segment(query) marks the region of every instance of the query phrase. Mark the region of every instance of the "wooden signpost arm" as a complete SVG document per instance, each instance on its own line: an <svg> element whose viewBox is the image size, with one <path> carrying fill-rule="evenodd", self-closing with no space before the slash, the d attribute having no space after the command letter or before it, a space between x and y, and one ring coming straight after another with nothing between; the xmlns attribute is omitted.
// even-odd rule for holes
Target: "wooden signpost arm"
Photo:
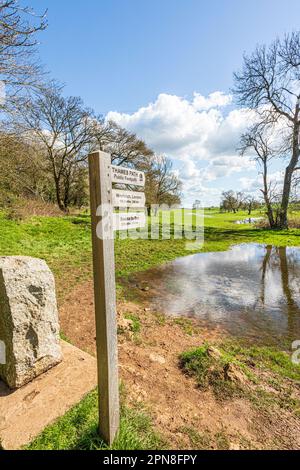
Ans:
<svg viewBox="0 0 300 470"><path fill-rule="evenodd" d="M99 431L101 436L107 444L112 445L119 427L119 392L117 346L117 323L116 312L114 250L114 243L112 219L112 193L111 170L111 158L109 154L99 151L89 155L90 192L91 206L92 233L95 305L98 371L99 403Z"/></svg>

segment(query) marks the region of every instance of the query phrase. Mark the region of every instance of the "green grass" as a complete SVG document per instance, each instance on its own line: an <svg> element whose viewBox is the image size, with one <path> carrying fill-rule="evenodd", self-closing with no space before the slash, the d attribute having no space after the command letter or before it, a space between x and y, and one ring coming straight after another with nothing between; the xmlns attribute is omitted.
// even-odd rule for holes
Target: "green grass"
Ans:
<svg viewBox="0 0 300 470"><path fill-rule="evenodd" d="M194 333L198 333L200 331L199 330L189 318L181 317L179 317L174 319L174 323L180 326L185 333L190 336L193 336Z"/></svg>
<svg viewBox="0 0 300 470"><path fill-rule="evenodd" d="M154 450L164 448L165 443L161 438L154 430L149 416L145 410L137 408L133 409L128 407L123 404L121 410L121 416L120 429L116 439L112 447L108 447L99 437L98 430L97 391L93 391L84 399L55 423L44 430L42 434L27 447L27 450L105 450L109 449L118 450Z"/></svg>
<svg viewBox="0 0 300 470"><path fill-rule="evenodd" d="M184 353L180 355L180 360L179 364L183 371L195 377L198 387L204 390L211 388L217 400L223 400L241 395L241 388L236 384L229 380L226 380L224 376L224 368L231 362L225 354L221 354L220 357L215 357L211 355L209 351L210 347L209 344L204 344L203 346Z"/></svg>
<svg viewBox="0 0 300 470"><path fill-rule="evenodd" d="M214 434L207 430L199 432L192 427L188 426L183 426L185 427L180 428L180 432L188 436L192 449L199 450L208 450L214 448L218 450L229 450L230 444L228 438L224 432L220 431Z"/></svg>
<svg viewBox="0 0 300 470"><path fill-rule="evenodd" d="M2 211L0 215L0 255L23 255L44 258L54 272L58 281L68 279L67 288L70 289L79 282L91 277L91 245L90 222L88 215L61 217L36 217L20 222L7 219ZM201 251L220 251L227 250L232 244L255 242L283 246L287 245L294 246L300 246L300 229L295 229L280 231L255 228L251 225L238 225L233 223L248 216L244 211L237 214L221 214L215 210L206 212L210 216L205 218L205 242ZM186 250L186 240L150 240L116 239L115 243L116 273L117 279L135 272L142 271L173 259L193 253ZM172 231L174 231L174 214L171 213ZM187 220L193 221L193 215L186 215ZM256 211L252 216L262 216L260 212Z"/></svg>
<svg viewBox="0 0 300 470"><path fill-rule="evenodd" d="M181 428L180 427L180 432L188 436L192 449L201 450L206 450L210 448L211 448L211 437L209 433L207 432L199 433L197 430L190 426L185 426Z"/></svg>
<svg viewBox="0 0 300 470"><path fill-rule="evenodd" d="M240 212L236 214L227 213L223 215L216 211L210 211L210 217L205 219L205 242L204 251L222 251L228 249L231 244L248 243L252 242L268 244L276 246L300 246L300 229L280 230L275 230L255 228L252 224L237 225L234 222L248 217L245 212ZM250 217L262 217L264 214L259 211L255 211Z"/></svg>
<svg viewBox="0 0 300 470"><path fill-rule="evenodd" d="M227 364L231 363L236 365L241 368L244 373L248 373L248 378L254 379L249 369L248 364L258 369L268 370L284 378L300 382L300 365L294 364L291 360L291 355L274 347L270 346L243 345L241 341L233 340L226 340L217 348L221 355L217 360L209 354L209 344L205 344L192 350L183 353L180 357L180 366L188 373L195 376L199 385L204 387L208 385L209 381L209 369L216 366L216 362L222 367Z"/></svg>
<svg viewBox="0 0 300 470"><path fill-rule="evenodd" d="M132 332L136 334L140 332L141 328L141 323L139 317L133 314L128 313L130 314L124 314L125 319L131 320L132 321L132 325L131 328Z"/></svg>
<svg viewBox="0 0 300 470"><path fill-rule="evenodd" d="M228 341L223 344L223 351L231 361L234 358L243 363L251 362L258 368L269 370L279 375L284 378L294 380L300 382L300 365L294 364L291 360L291 355L274 347L259 346L255 345L249 346L244 346L241 342L237 343L236 341Z"/></svg>
<svg viewBox="0 0 300 470"><path fill-rule="evenodd" d="M244 345L236 340L228 340L218 345L218 355L211 354L210 350L211 346L207 344L181 354L179 364L184 372L195 378L197 385L204 390L212 390L216 399L221 401L236 397L247 399L260 410L268 410L276 406L291 411L298 416L300 412L300 400L294 397L295 383L300 384L300 366L292 363L290 355L273 347L265 347ZM242 381L229 379L226 373L228 367L233 366L240 375Z"/></svg>

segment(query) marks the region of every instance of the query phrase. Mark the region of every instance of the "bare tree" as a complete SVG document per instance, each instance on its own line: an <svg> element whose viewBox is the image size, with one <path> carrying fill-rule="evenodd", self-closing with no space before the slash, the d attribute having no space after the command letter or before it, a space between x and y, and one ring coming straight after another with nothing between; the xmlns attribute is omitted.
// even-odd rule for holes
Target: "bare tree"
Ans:
<svg viewBox="0 0 300 470"><path fill-rule="evenodd" d="M222 192L221 209L222 210L235 213L240 209L241 209L245 199L245 195L243 192L239 191L240 192L234 192L233 190L230 190Z"/></svg>
<svg viewBox="0 0 300 470"><path fill-rule="evenodd" d="M96 118L91 110L84 107L82 100L77 97L62 97L61 88L53 84L49 87L42 89L35 93L33 100L19 100L10 110L10 115L14 131L24 139L40 146L43 150L48 165L48 169L52 176L55 187L57 205L63 211L67 211L70 204L70 192L74 177L77 178L79 169L84 167L88 153L95 147L94 138Z"/></svg>
<svg viewBox="0 0 300 470"><path fill-rule="evenodd" d="M21 138L3 133L0 133L0 158L1 162L0 185L0 203L4 206L9 205L12 200L19 197L39 198L43 200L45 197L48 201L51 190L48 183L50 183L47 172L45 170L45 162L41 156L40 149L36 146L30 145L24 142Z"/></svg>
<svg viewBox="0 0 300 470"><path fill-rule="evenodd" d="M101 127L98 132L102 134L101 141L101 148L104 145L105 150L111 154L112 158L112 163L116 165L124 165L142 169L150 163L154 154L152 150L146 145L144 141L138 138L135 134L128 131L112 121L107 122L103 122Z"/></svg>
<svg viewBox="0 0 300 470"><path fill-rule="evenodd" d="M155 155L151 161L151 163L146 170L146 186L145 190L146 194L146 204L149 210L152 203L153 204L167 204L169 205L180 204L181 200L181 193L182 183L175 173L173 171L172 161L165 156Z"/></svg>
<svg viewBox="0 0 300 470"><path fill-rule="evenodd" d="M6 95L15 93L37 84L41 70L39 65L36 60L36 47L37 43L36 34L46 28L45 14L39 16L34 13L30 8L21 6L18 0L0 0L0 79L4 82L6 89Z"/></svg>
<svg viewBox="0 0 300 470"><path fill-rule="evenodd" d="M201 208L201 201L197 199L196 199L193 204L193 209L197 210Z"/></svg>
<svg viewBox="0 0 300 470"><path fill-rule="evenodd" d="M244 199L243 205L242 207L246 209L248 213L249 216L251 216L253 210L258 208L260 204L259 203L253 195L246 195Z"/></svg>
<svg viewBox="0 0 300 470"><path fill-rule="evenodd" d="M244 56L243 69L234 75L235 81L235 87L234 92L240 104L255 110L259 116L261 124L282 123L288 133L289 162L286 166L279 215L278 228L288 228L288 219L287 215L293 174L298 168L299 162L300 98L300 33L296 32L286 36L282 41L278 40L272 43L270 47L258 46L251 56Z"/></svg>
<svg viewBox="0 0 300 470"><path fill-rule="evenodd" d="M255 125L241 136L241 154L245 154L247 151L252 150L255 152L255 158L261 170L263 185L261 192L263 196L266 207L270 227L275 228L278 223L278 214L274 215L273 203L277 201L278 197L276 190L275 183L269 180L269 167L271 160L277 156L277 152L273 144L274 140L270 131L270 126L263 126Z"/></svg>

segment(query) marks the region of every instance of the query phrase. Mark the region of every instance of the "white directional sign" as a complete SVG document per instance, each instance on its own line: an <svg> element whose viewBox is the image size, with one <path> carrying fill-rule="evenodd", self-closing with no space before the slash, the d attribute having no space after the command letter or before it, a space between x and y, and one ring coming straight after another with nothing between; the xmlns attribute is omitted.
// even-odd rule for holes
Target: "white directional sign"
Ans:
<svg viewBox="0 0 300 470"><path fill-rule="evenodd" d="M146 219L145 214L144 212L140 212L132 213L128 212L130 213L114 213L113 216L113 226L114 230L124 230L140 228L144 227L146 223Z"/></svg>
<svg viewBox="0 0 300 470"><path fill-rule="evenodd" d="M122 190L114 189L112 191L112 197L113 205L114 207L127 208L143 208L145 205L145 194L142 192L138 192Z"/></svg>
<svg viewBox="0 0 300 470"><path fill-rule="evenodd" d="M111 166L111 174L112 182L115 183L124 184L128 184L145 187L145 174L142 172L133 169L112 165Z"/></svg>

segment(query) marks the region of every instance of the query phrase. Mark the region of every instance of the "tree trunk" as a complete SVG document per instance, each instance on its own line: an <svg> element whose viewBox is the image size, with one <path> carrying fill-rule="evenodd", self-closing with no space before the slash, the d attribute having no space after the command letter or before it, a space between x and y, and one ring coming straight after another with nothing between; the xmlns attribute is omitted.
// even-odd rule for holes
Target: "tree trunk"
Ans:
<svg viewBox="0 0 300 470"><path fill-rule="evenodd" d="M279 227L282 229L288 229L288 209L291 189L292 177L299 160L299 124L298 120L299 114L299 100L296 106L294 119L293 130L292 155L291 161L290 162L286 169L285 174L283 190L282 198L279 216Z"/></svg>
<svg viewBox="0 0 300 470"><path fill-rule="evenodd" d="M289 165L286 169L285 174L283 190L282 199L280 208L279 219L279 228L283 229L287 229L288 227L288 215L287 217L290 194L292 178L293 170Z"/></svg>
<svg viewBox="0 0 300 470"><path fill-rule="evenodd" d="M70 195L70 177L69 175L65 177L64 184L64 196L63 200L64 210L66 213L69 213Z"/></svg>
<svg viewBox="0 0 300 470"><path fill-rule="evenodd" d="M65 212L65 208L63 202L60 189L61 177L61 172L58 172L56 168L55 159L54 155L49 151L48 156L49 154L49 159L51 163L53 176L55 187L55 191L56 201L59 208L62 212Z"/></svg>
<svg viewBox="0 0 300 470"><path fill-rule="evenodd" d="M272 207L271 202L269 198L268 179L267 159L263 163L263 182L264 188L262 192L264 197L265 204L266 204L268 220L269 222L270 228L275 228L276 224L274 220L274 216Z"/></svg>
<svg viewBox="0 0 300 470"><path fill-rule="evenodd" d="M265 303L266 283L266 277L268 264L272 253L272 245L267 245L266 249L266 253L264 257L261 270L262 274L261 285L261 299L263 306Z"/></svg>
<svg viewBox="0 0 300 470"><path fill-rule="evenodd" d="M55 177L54 179L55 183L56 196L56 200L59 208L62 212L66 212L66 210L63 202L61 197L60 190L60 182L59 178Z"/></svg>

